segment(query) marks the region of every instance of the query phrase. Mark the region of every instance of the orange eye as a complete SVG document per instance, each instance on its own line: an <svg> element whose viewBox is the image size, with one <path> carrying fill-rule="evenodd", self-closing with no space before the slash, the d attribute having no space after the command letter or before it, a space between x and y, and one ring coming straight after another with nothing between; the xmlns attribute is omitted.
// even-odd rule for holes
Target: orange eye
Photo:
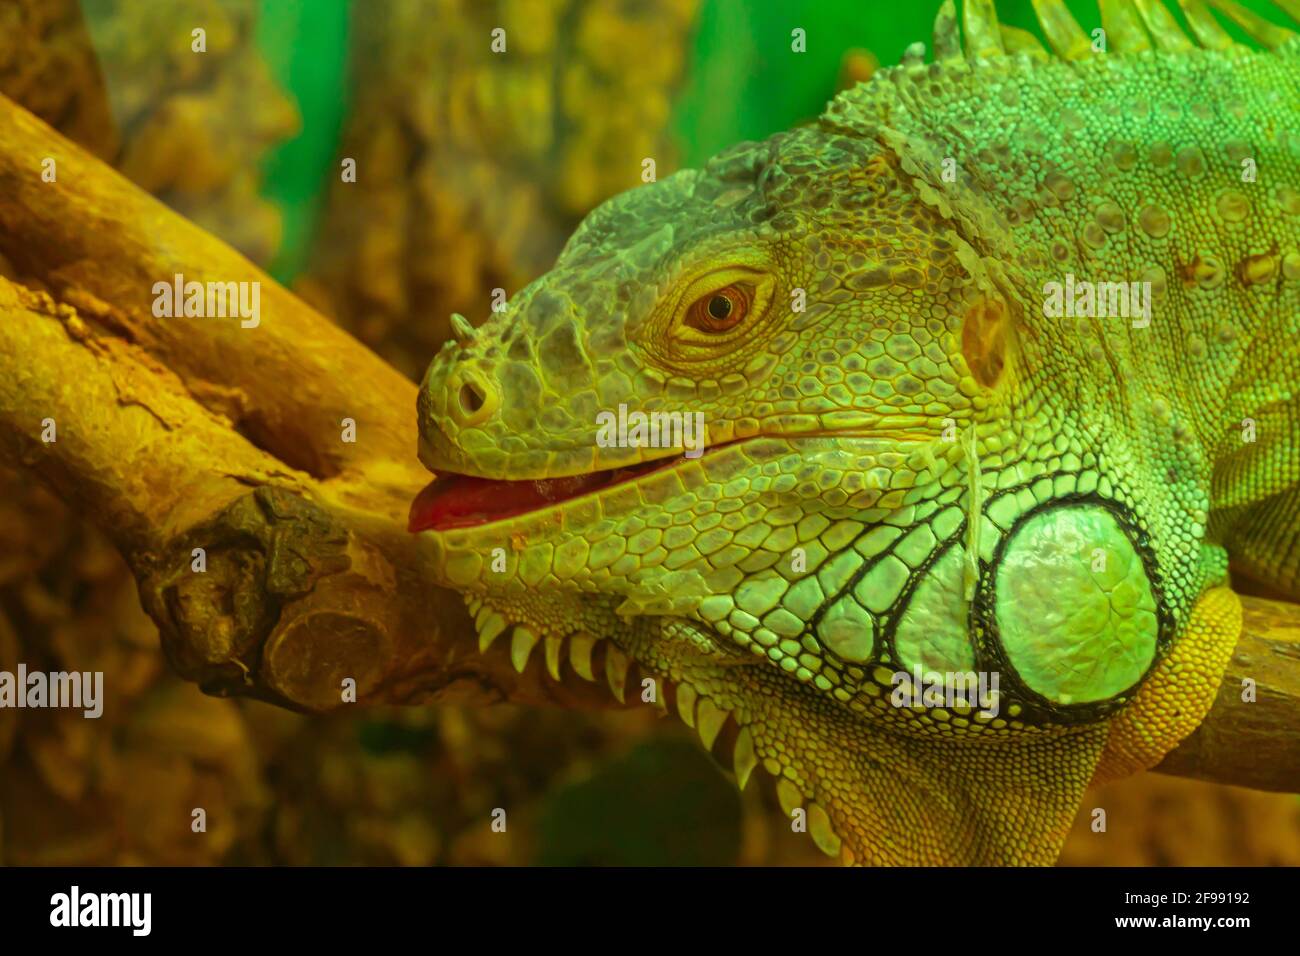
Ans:
<svg viewBox="0 0 1300 956"><path fill-rule="evenodd" d="M705 332L718 333L728 331L740 323L749 313L753 300L754 288L744 283L735 283L702 296L694 302L688 310L686 324Z"/></svg>

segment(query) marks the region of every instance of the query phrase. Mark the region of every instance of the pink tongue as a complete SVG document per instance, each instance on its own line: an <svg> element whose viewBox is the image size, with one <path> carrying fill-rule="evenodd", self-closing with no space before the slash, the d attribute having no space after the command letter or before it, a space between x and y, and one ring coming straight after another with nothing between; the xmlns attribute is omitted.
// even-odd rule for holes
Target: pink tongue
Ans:
<svg viewBox="0 0 1300 956"><path fill-rule="evenodd" d="M592 474L541 480L505 481L458 475L435 479L416 496L409 511L408 531L414 533L426 530L440 530L483 523L530 511L573 497L609 481L611 476L607 471Z"/></svg>

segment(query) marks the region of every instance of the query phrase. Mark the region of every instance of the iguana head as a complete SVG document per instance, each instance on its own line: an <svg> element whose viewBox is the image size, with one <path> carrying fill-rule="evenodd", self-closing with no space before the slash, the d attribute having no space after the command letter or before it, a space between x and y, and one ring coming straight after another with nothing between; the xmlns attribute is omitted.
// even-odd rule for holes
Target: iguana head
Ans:
<svg viewBox="0 0 1300 956"><path fill-rule="evenodd" d="M1050 861L1107 739L1107 721L1133 703L1215 569L1203 563L1206 471L1194 443L1172 447L1169 483L1145 481L1141 457L1170 423L1124 404L1110 375L1132 362L1123 334L1043 316L1040 280L1060 273L1055 243L1010 235L1051 203L1070 211L1075 189L1061 174L988 151L962 156L968 170L1001 163L1038 183L1034 202L1018 202L943 176L945 144L918 125L905 136L877 118L902 115L930 80L919 73L840 97L819 124L732 148L705 165L615 197L588 215L551 270L476 330L457 319L457 337L433 361L420 392L421 460L440 476L412 506L411 529L425 533L438 580L465 593L486 646L505 633L521 670L540 641L552 674L605 672L620 698L633 661L711 745L724 739L741 781L759 764L776 776L783 805L807 810L810 830L825 849L883 862L953 860ZM951 693L964 674L991 678L993 696ZM1213 696L1214 665L1195 660L1198 676L1199 708ZM1169 747L1177 720L1133 732ZM934 698L918 695L929 674L941 675Z"/></svg>
<svg viewBox="0 0 1300 956"><path fill-rule="evenodd" d="M985 392L960 352L964 317L978 297L959 262L950 226L911 192L875 144L820 130L804 130L733 148L698 171L686 171L614 198L593 212L574 234L552 271L525 289L484 326L448 345L433 363L421 390L422 460L441 477L421 498L412 520L436 531L442 575L500 617L538 637L589 632L642 659L625 634L658 634L669 619L720 655L761 658L786 677L848 702L863 682L862 667L879 657L881 614L907 581L964 523L956 472L946 499L937 484L960 447L944 440L971 422ZM892 558L873 573L866 566L916 527L919 489L934 484L937 528L908 539L905 567ZM865 608L850 593L854 584L879 593Z"/></svg>

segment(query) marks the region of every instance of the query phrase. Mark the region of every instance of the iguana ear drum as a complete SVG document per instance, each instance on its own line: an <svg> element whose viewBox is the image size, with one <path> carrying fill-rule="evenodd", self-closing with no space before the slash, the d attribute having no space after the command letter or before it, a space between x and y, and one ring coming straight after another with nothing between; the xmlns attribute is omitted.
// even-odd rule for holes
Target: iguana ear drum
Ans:
<svg viewBox="0 0 1300 956"><path fill-rule="evenodd" d="M964 315L961 337L963 356L972 375L979 384L987 388L995 387L1004 369L1009 320L1006 304L998 298L981 293L971 304Z"/></svg>
<svg viewBox="0 0 1300 956"><path fill-rule="evenodd" d="M1081 721L1094 718L1127 701L1167 646L1172 623L1162 601L1153 559L1144 537L1118 509L1094 499L1053 502L1025 514L1002 541L986 577L978 613L981 642L1019 688L1059 719L1068 714Z"/></svg>

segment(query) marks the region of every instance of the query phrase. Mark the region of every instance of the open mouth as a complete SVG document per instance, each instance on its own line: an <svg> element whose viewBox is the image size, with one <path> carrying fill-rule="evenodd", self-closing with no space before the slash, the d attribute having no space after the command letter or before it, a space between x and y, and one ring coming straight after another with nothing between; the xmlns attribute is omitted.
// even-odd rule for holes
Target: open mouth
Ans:
<svg viewBox="0 0 1300 956"><path fill-rule="evenodd" d="M408 532L415 533L428 530L438 531L481 525L538 510L644 476L648 473L673 466L687 459L683 454L619 468L572 476L518 481L490 479L451 473L436 478L416 496L409 511ZM710 447L705 453L725 447L725 443Z"/></svg>

